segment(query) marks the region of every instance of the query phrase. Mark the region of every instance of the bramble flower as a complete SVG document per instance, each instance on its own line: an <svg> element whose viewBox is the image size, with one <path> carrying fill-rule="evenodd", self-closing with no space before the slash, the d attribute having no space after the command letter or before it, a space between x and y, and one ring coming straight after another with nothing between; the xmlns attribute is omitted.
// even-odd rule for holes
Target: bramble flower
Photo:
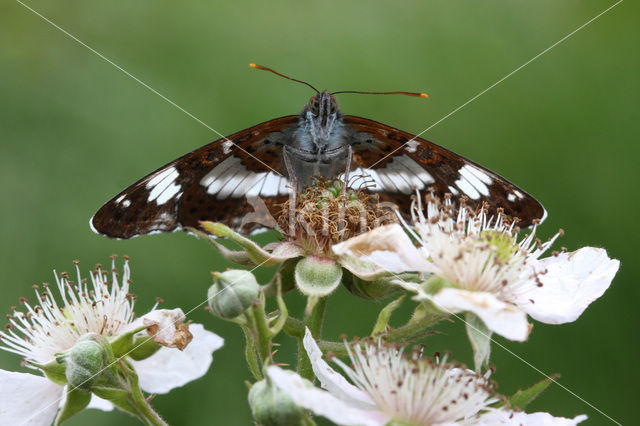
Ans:
<svg viewBox="0 0 640 426"><path fill-rule="evenodd" d="M339 425L363 425L367 426L400 425L430 426L459 424L474 425L504 424L511 425L575 425L587 418L583 415L572 419L556 418L546 413L518 413L505 409L491 407L499 401L495 396L487 373L480 375L460 365L447 363L446 358L433 360L422 356L421 351L415 350L409 355L403 355L404 348L385 344L380 341L366 340L347 347L352 368L337 359L333 360L343 371L346 378L333 369L323 360L321 351L307 329L304 339L304 345L316 376L325 390L313 387L298 375L275 366L268 367L267 372L270 380L291 397L296 404L326 418Z"/></svg>
<svg viewBox="0 0 640 426"><path fill-rule="evenodd" d="M488 329L512 340L523 341L527 339L531 327L527 320L527 314L539 321L551 324L560 324L575 321L592 301L600 297L609 286L619 267L619 261L608 257L605 249L585 247L573 252L553 252L552 257L540 258L563 232L559 232L544 244L535 238L536 224L524 238L518 238L518 228L499 211L490 217L485 208L476 213L461 205L456 214L449 197L443 202L428 195L424 211L419 196L412 209L413 227L405 223L382 227L334 246L334 253L352 256L362 262L367 262L390 272L417 271L425 274L426 280L419 284L396 281L407 289L417 293L416 300L431 301L435 307L447 313L470 312L477 316ZM418 243L416 247L405 231Z"/></svg>
<svg viewBox="0 0 640 426"><path fill-rule="evenodd" d="M141 388L150 393L165 393L205 374L212 361L212 353L223 345L222 338L204 329L202 325L184 323L185 317L181 310L153 310L134 321L134 296L129 293L130 273L128 261L125 257L122 279L118 279L117 271L112 264L111 281L108 281L108 274L99 267L91 274L91 286L82 278L76 261L77 282L72 282L66 272L56 276L56 286L44 285L43 290L34 285L38 305L32 305L22 298L26 313L13 308L5 331L0 332L0 349L15 353L23 357L24 365L44 373L46 377L40 375L0 370L0 424L12 424L27 422L31 424L51 424L67 395L67 384L74 373L68 370L79 347L88 345L100 351L101 344L108 351L120 349L124 353L116 353L117 357L132 356L127 360L135 370ZM112 403L93 394L88 408L113 409ZM146 329L154 342L138 347L135 339ZM88 379L94 379L110 365L106 365ZM59 294L58 301L54 295L55 291ZM81 384L92 383L84 380Z"/></svg>
<svg viewBox="0 0 640 426"><path fill-rule="evenodd" d="M333 245L385 224L398 222L391 207L368 194L364 189L344 188L344 182L337 180L317 180L316 184L286 201L281 207L278 214L268 222L276 225L284 239L279 242L269 244L263 248L254 242L219 223L204 222L200 225L210 236L227 238L239 245L243 251L233 251L223 246L213 238L206 236L210 242L226 259L241 265L250 267L279 265L283 277L291 279L292 283L285 283L285 290L292 288L294 284L303 294L313 297L323 297L332 293L342 281L352 293L367 298L383 297L399 289L388 285L376 285L376 281L388 277L389 273L373 273L365 265L336 255L332 250ZM205 237L200 231L192 230L196 234ZM375 284L362 285L362 280Z"/></svg>

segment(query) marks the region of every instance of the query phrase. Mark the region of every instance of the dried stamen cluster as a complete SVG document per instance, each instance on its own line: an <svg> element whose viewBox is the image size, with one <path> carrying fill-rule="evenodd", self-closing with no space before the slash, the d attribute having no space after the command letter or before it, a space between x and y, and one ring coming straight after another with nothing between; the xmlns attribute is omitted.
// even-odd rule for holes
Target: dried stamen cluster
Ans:
<svg viewBox="0 0 640 426"><path fill-rule="evenodd" d="M287 238L300 244L306 252L330 256L330 249L333 245L382 225L397 222L396 217L392 210L362 189L345 188L344 183L339 180L318 179L315 185L308 187L294 198L283 203L277 221L280 228Z"/></svg>

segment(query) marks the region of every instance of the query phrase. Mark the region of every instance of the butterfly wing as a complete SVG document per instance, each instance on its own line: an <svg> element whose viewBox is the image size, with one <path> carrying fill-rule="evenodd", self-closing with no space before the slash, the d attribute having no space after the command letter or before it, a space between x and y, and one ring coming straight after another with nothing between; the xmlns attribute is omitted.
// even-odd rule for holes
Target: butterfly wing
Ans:
<svg viewBox="0 0 640 426"><path fill-rule="evenodd" d="M127 238L158 232L170 232L187 227L198 227L199 220L208 220L222 223L247 234L264 227L274 227L273 219L269 213L275 205L286 201L290 189L285 167L282 163L282 146L292 137L299 116L286 116L259 124L203 146L171 162L139 180L103 205L89 221L94 232L114 238Z"/></svg>
<svg viewBox="0 0 640 426"><path fill-rule="evenodd" d="M486 201L491 209L502 208L507 215L520 219L519 226L530 226L535 219L544 220L546 213L543 207L536 199L501 176L457 154L429 141L383 124L368 119L352 116L343 116L345 134L353 151L353 161L358 168L350 173L367 175L376 183L369 190L384 194L403 211L409 211L410 195L414 192L414 188L421 189L433 188L435 194L441 197L450 192L454 197L467 196L472 207Z"/></svg>

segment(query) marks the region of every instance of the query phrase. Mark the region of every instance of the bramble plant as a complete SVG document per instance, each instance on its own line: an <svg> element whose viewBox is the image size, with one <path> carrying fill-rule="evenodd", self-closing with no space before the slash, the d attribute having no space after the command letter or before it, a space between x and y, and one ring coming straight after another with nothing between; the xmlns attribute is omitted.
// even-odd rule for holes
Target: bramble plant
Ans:
<svg viewBox="0 0 640 426"><path fill-rule="evenodd" d="M535 237L538 224L521 231L515 219L483 206L473 210L461 199L416 192L411 212L398 212L363 191L344 187L341 181L320 179L284 204L279 215L268 223L277 223L283 239L263 247L221 223L204 222L191 232L208 241L225 258L252 271L239 269L213 272L213 283L206 296L210 312L219 319L237 324L244 334L246 363L254 379L248 393L249 407L257 425L314 425L316 415L340 425L575 425L586 419L585 414L566 419L543 412L526 413L524 408L552 382L553 376L511 395L498 395L489 367L492 332L514 341L526 341L533 328L527 317L549 324L571 323L608 288L619 267L619 261L610 259L604 249L585 247L569 253L565 248L545 256L562 232L543 243ZM91 285L82 279L78 264L76 282L65 273L56 276L56 285L35 289L38 306L23 300L23 311L12 308L7 329L0 334L0 348L18 354L36 374L1 371L0 423L59 424L87 407L124 410L149 425L166 424L150 406L148 394L165 393L205 374L212 361L212 353L223 345L223 340L199 324L188 323L180 309L168 310L155 309L134 321L128 258L119 276L114 258L110 274L99 266L91 274ZM322 327L331 294L343 284L353 296L372 301L389 300L380 310L368 337L328 341L322 337ZM451 354L428 356L429 346L417 345L419 339L437 330L440 322L452 317L462 320L474 355L474 369L453 361ZM298 342L296 368L281 365L273 340L284 333ZM300 292L308 300L302 317L294 318L282 295L289 291ZM388 325L395 310L408 299L414 311L406 323L393 328ZM259 284L252 272L257 267L279 266L271 282ZM219 239L230 239L240 249L230 250ZM267 298L274 298L277 310L267 311Z"/></svg>

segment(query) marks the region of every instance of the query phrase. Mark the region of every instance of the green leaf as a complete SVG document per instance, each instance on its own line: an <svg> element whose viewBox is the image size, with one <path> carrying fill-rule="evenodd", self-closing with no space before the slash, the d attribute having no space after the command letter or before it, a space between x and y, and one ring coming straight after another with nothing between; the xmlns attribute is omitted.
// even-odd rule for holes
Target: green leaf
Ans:
<svg viewBox="0 0 640 426"><path fill-rule="evenodd" d="M86 408L91 399L91 393L76 389L71 388L71 390L67 392L65 404L57 415L54 423L56 426Z"/></svg>
<svg viewBox="0 0 640 426"><path fill-rule="evenodd" d="M474 354L474 365L476 371L480 371L488 364L490 356L491 337L492 333L486 326L482 320L474 314L470 312L467 312L465 317L466 323L466 329Z"/></svg>
<svg viewBox="0 0 640 426"><path fill-rule="evenodd" d="M520 389L512 396L505 401L503 405L507 405L513 408L523 409L542 393L553 381L561 375L558 374L554 374L524 390Z"/></svg>
<svg viewBox="0 0 640 426"><path fill-rule="evenodd" d="M372 331L371 336L375 336L379 334L384 332L387 326L389 321L392 314L402 303L406 295L404 294L388 304L382 309L378 315L377 320L374 326Z"/></svg>

